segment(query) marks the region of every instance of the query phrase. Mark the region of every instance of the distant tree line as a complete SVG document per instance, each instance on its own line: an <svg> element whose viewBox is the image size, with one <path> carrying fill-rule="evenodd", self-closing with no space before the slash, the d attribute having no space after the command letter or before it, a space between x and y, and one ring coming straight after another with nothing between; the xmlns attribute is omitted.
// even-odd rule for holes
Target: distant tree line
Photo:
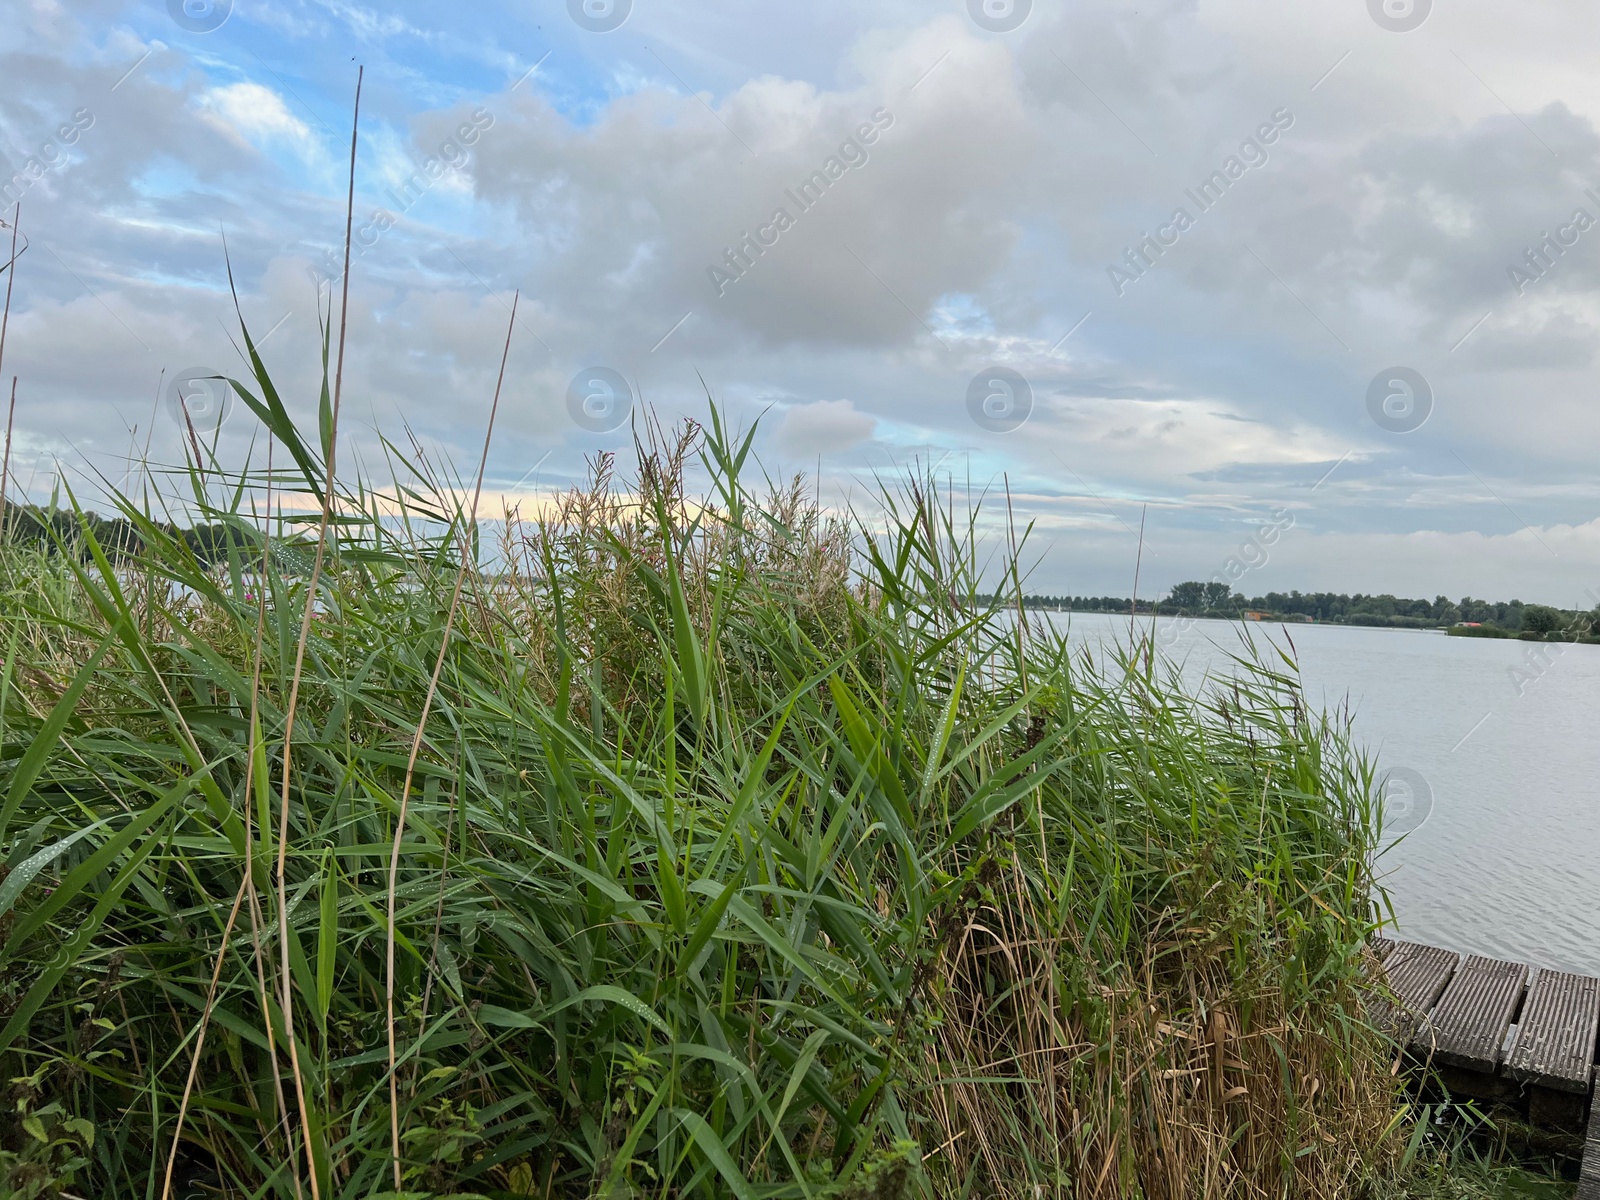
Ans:
<svg viewBox="0 0 1600 1200"><path fill-rule="evenodd" d="M1590 635L1592 627L1600 621L1600 611L1563 610L1517 600L1498 602L1464 596L1456 602L1441 594L1432 600L1400 598L1390 594L1350 594L1327 592L1271 592L1251 598L1231 590L1225 582L1188 581L1175 585L1164 599L1138 601L1138 613L1231 619L1257 614L1263 620L1409 628L1436 628L1470 624L1505 633ZM1082 612L1133 612L1132 598L1111 596L1033 595L1023 598L1025 607Z"/></svg>
<svg viewBox="0 0 1600 1200"><path fill-rule="evenodd" d="M80 515L71 510L0 502L0 533L12 544L41 546L52 551L64 548L82 558L90 556L86 529L112 562L139 556L146 541L140 529L123 517L107 518L89 511ZM240 550L260 546L260 538L246 525L207 524L186 528L163 522L151 522L153 530L185 543L200 563L208 567L226 562L230 546Z"/></svg>

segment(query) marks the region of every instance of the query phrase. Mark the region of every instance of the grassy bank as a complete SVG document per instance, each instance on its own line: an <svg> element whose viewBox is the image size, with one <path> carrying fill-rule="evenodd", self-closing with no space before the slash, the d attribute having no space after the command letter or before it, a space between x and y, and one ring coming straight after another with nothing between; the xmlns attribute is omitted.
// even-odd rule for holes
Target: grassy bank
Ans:
<svg viewBox="0 0 1600 1200"><path fill-rule="evenodd" d="M1509 629L1490 625L1473 626L1458 625L1449 627L1446 631L1449 636L1459 637L1522 640L1529 641L1591 644L1600 644L1600 636L1567 630L1533 631Z"/></svg>
<svg viewBox="0 0 1600 1200"><path fill-rule="evenodd" d="M192 519L231 531L215 568L139 502L120 506L142 538L112 561L79 512L68 544L1 547L0 1052L11 1087L0 1165L20 1194L362 1197L389 1192L536 1195L1331 1197L1356 1194L1402 1156L1407 1137L1384 1048L1358 1018L1359 945L1372 924L1373 779L1339 723L1305 709L1286 661L1241 663L1240 679L1204 701L1182 694L1150 656L1075 657L1045 628L1018 629L1004 597L985 603L972 529L929 482L913 480L858 526L815 510L799 486L753 491L745 440L720 428L649 431L626 473L600 461L593 483L532 518L476 525L463 487L416 466L383 488L324 476L327 445L293 430L262 366L239 384L271 435L274 471L223 472L207 461L179 478ZM303 516L264 524L249 516L268 490ZM710 481L702 497L685 495L685 465L698 460Z"/></svg>

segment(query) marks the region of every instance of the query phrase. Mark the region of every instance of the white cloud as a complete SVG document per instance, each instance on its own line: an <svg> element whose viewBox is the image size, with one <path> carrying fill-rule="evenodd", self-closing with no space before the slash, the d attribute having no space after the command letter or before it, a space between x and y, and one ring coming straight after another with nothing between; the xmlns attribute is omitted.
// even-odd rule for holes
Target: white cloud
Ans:
<svg viewBox="0 0 1600 1200"><path fill-rule="evenodd" d="M303 151L316 146L310 127L290 112L283 99L271 89L255 82L238 82L209 90L200 98L201 110L216 126L231 133L246 143L259 146L265 143L286 142Z"/></svg>

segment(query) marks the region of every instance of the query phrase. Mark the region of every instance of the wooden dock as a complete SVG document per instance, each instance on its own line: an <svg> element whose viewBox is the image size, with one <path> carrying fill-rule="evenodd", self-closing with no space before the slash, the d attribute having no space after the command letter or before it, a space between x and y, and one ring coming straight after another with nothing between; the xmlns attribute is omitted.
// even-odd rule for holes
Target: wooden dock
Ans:
<svg viewBox="0 0 1600 1200"><path fill-rule="evenodd" d="M1377 1023L1402 1045L1412 1059L1435 1070L1444 1086L1453 1094L1517 1108L1533 1127L1587 1137L1576 1200L1600 1200L1600 1119L1590 1120L1589 1111L1595 1084L1597 1036L1600 1031L1600 979L1477 956L1466 956L1422 944L1378 938L1372 943L1394 998L1375 999L1371 1011Z"/></svg>

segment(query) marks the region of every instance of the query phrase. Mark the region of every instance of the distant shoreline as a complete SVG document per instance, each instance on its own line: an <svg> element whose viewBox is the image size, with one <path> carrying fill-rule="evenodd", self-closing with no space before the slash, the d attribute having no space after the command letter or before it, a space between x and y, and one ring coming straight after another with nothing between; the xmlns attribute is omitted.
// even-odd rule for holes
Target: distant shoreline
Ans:
<svg viewBox="0 0 1600 1200"><path fill-rule="evenodd" d="M1562 609L1514 600L1499 602L1464 596L1457 601L1440 594L1432 600L1378 594L1290 591L1247 597L1219 579L1211 582L1189 581L1176 584L1158 598L1145 600L1114 596L1026 595L1009 601L1033 610L1124 615L1147 615L1289 624L1329 624L1362 627L1442 630L1453 636L1480 637L1563 642L1600 641L1600 606L1592 611ZM975 597L995 603L998 597Z"/></svg>
<svg viewBox="0 0 1600 1200"><path fill-rule="evenodd" d="M1023 597L1025 610L1052 614L1213 621L1247 626L1254 625L1312 626L1436 633L1451 637L1525 641L1549 643L1600 644L1600 637L1591 632L1579 632L1577 626L1589 629L1588 614L1579 614L1580 620L1567 622L1555 629L1516 629L1488 623L1437 624L1425 620L1386 618L1378 614L1357 614L1352 617L1319 620L1296 614L1250 611L1253 615L1242 612L1214 611L1199 613L1178 609L1164 602L1139 602L1136 609L1131 603L1121 611L1107 607L1075 607L1043 602L1039 597Z"/></svg>

